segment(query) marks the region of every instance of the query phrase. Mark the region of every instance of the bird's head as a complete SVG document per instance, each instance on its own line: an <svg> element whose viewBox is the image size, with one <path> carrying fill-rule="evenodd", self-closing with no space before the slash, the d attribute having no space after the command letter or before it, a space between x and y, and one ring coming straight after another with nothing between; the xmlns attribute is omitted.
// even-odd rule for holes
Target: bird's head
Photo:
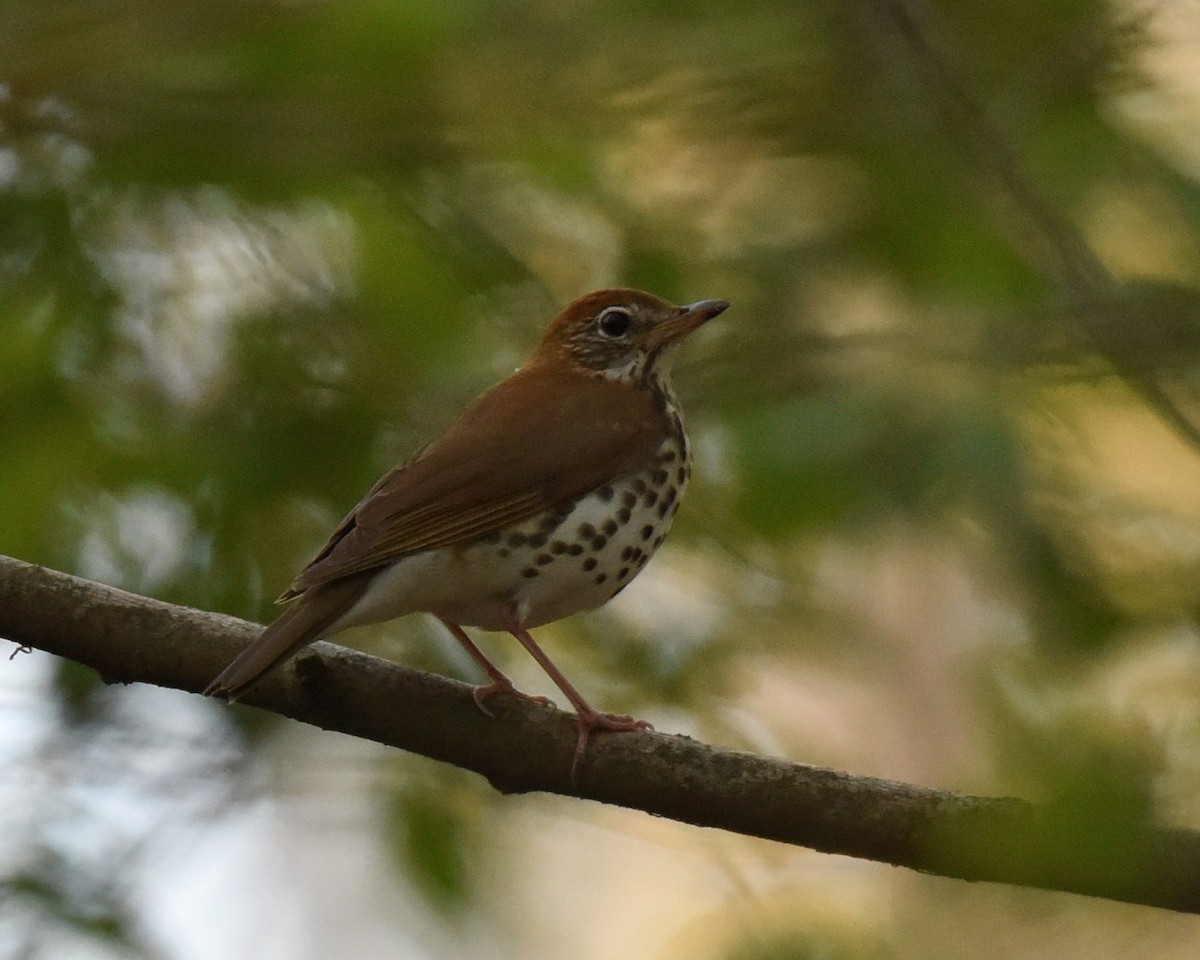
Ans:
<svg viewBox="0 0 1200 960"><path fill-rule="evenodd" d="M652 294L632 289L605 289L588 294L569 304L551 324L539 345L534 361L565 363L581 369L635 384L645 384L667 375L676 348L688 334L727 309L729 304L722 300L704 300L685 306L678 306Z"/></svg>

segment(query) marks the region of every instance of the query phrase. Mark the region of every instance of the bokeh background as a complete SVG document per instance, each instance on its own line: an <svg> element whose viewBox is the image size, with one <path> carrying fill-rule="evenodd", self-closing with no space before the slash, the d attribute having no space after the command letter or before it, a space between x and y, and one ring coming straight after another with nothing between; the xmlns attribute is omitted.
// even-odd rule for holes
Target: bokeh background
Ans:
<svg viewBox="0 0 1200 960"><path fill-rule="evenodd" d="M595 703L718 744L938 787L1072 803L1086 831L1134 815L1200 827L1200 450L1181 425L1200 405L1200 324L1191 288L1200 266L1200 5L1182 0L946 0L913 7L921 32L907 35L891 1L349 0L0 0L0 551L164 599L256 619L373 480L435 433L474 394L516 367L561 304L600 285L638 285L678 301L722 296L735 307L690 342L675 375L696 445L697 474L670 540L641 578L605 610L544 628L539 636ZM103 687L87 670L12 649L0 666L0 956L18 958L610 958L716 960L1195 957L1200 920L1058 894L950 881L694 828L557 797L497 797L479 778L424 760L169 690ZM344 639L426 669L474 679L470 666L435 626L415 617ZM554 694L509 638L482 640L525 690ZM1082 285L1063 260L1075 242L1127 286Z"/></svg>

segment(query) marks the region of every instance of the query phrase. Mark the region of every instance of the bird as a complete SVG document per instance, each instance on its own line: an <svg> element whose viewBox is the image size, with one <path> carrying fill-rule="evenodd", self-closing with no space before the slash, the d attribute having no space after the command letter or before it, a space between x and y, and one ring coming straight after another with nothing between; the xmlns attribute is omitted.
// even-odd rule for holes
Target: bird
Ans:
<svg viewBox="0 0 1200 960"><path fill-rule="evenodd" d="M644 290L616 288L594 291L571 302L552 320L526 364L473 401L443 434L379 480L345 518L279 599L286 609L208 685L203 694L234 701L310 643L349 628L425 611L439 619L486 675L488 682L472 687L475 703L487 715L489 698L505 693L548 704L548 699L523 695L466 633L464 626L512 634L571 703L579 723L574 765L584 756L591 733L650 729L646 721L594 709L544 652L529 630L608 602L637 576L664 541L690 477L693 455L669 372L680 345L688 335L729 308L726 300L708 299L680 307Z"/></svg>

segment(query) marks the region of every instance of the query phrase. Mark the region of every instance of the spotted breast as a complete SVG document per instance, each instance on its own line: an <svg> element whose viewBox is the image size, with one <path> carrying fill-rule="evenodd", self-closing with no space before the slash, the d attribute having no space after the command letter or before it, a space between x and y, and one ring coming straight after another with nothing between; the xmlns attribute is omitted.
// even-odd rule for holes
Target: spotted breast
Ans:
<svg viewBox="0 0 1200 960"><path fill-rule="evenodd" d="M519 580L506 586L528 626L536 626L603 605L632 581L659 548L669 530L690 476L690 450L682 427L661 445L652 463L642 471L616 479L568 505L535 520L492 533L470 547L475 562L518 573ZM487 626L458 618L458 622L476 626ZM453 612L445 612L447 619L457 620Z"/></svg>

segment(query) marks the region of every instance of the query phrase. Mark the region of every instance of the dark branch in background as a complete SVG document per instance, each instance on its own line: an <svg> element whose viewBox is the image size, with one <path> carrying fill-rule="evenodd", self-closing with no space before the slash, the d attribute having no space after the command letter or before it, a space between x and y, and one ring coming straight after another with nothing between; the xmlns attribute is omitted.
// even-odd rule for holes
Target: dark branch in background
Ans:
<svg viewBox="0 0 1200 960"><path fill-rule="evenodd" d="M952 65L951 58L940 50L950 46L944 30L938 30L938 46L929 39L936 27L929 12L914 0L863 0L877 30L899 39L927 90L928 100L939 110L946 133L983 176L993 181L1010 203L1009 211L1025 220L1028 237L1040 240L1042 249L1051 253L1057 262L1050 266L1044 256L1037 257L1034 263L1075 297L1093 296L1097 290L1116 285L1112 277L1075 228L1039 192L1023 171L1014 151L989 120L986 111L971 90L962 70Z"/></svg>
<svg viewBox="0 0 1200 960"><path fill-rule="evenodd" d="M1067 314L1078 332L1151 407L1186 440L1200 451L1200 426L1187 415L1165 385L1169 379L1145 361L1145 352L1159 357L1175 346L1176 363L1181 349L1192 359L1200 361L1195 342L1200 334L1200 292L1166 283L1122 283L1104 266L1079 231L1037 190L1003 135L990 120L979 99L945 50L951 47L945 32L919 0L858 0L859 17L883 64L895 62L888 54L899 45L926 89L926 102L934 104L947 135L985 181L993 182L1006 202L1005 212L1023 222L1023 234L1035 249L1026 251L1034 265L1062 290ZM929 39L936 32L938 44Z"/></svg>
<svg viewBox="0 0 1200 960"><path fill-rule="evenodd" d="M974 797L713 748L683 737L652 733L596 736L574 783L570 774L577 729L571 714L497 696L495 719L478 712L467 685L322 642L246 696L245 702L303 722L396 747L475 771L503 793L540 791L610 803L685 822L876 861L954 878L1003 882L1200 913L1200 834L1139 823L1095 823L1076 812L1017 800ZM261 629L242 620L165 603L0 556L0 637L85 664L110 683L144 682L196 693Z"/></svg>

